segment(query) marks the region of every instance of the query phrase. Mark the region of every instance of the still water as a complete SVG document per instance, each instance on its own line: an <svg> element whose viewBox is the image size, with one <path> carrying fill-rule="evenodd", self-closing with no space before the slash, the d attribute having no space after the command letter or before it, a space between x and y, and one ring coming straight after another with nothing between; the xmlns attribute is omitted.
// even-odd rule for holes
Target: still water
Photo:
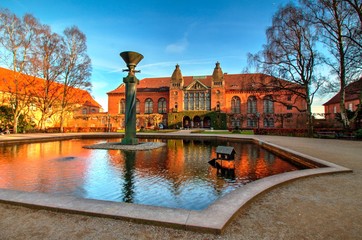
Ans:
<svg viewBox="0 0 362 240"><path fill-rule="evenodd" d="M34 192L39 192L59 194L67 194L83 198L133 203L157 206L198 210L204 209L222 196L252 181L268 176L284 172L297 170L297 167L266 150L250 143L230 142L215 142L217 141L170 139L166 140L154 139L139 139L143 141L165 141L168 146L153 150L132 152L117 150L98 150L81 148L82 146L106 142L120 141L122 139L110 139L106 140L92 139L80 139L76 140L69 140L1 146L0 151L0 188ZM218 145L233 146L236 152L234 169L225 171L221 174L207 162L216 156L215 150Z"/></svg>

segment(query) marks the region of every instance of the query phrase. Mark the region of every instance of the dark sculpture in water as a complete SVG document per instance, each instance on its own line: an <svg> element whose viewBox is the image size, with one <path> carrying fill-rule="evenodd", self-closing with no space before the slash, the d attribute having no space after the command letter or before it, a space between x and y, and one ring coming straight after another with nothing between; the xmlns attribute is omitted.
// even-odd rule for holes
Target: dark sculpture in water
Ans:
<svg viewBox="0 0 362 240"><path fill-rule="evenodd" d="M127 65L128 69L123 71L128 71L128 76L122 79L125 84L126 103L125 116L125 135L122 141L122 144L127 145L134 145L138 144L138 140L136 137L136 95L137 85L139 82L135 75L136 72L140 72L135 70L136 65L143 59L143 55L139 54L140 53L129 51L120 53L120 55Z"/></svg>

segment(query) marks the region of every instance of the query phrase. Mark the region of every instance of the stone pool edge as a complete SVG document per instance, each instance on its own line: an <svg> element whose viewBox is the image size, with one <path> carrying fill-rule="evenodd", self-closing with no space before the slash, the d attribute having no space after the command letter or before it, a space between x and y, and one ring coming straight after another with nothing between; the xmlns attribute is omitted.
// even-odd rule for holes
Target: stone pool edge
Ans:
<svg viewBox="0 0 362 240"><path fill-rule="evenodd" d="M236 138L241 141L250 140L260 145L278 149L284 152L324 165L325 167L321 168L309 169L290 172L267 177L248 184L232 192L221 198L204 210L200 211L167 208L125 203L86 199L82 199L67 195L24 192L4 189L0 189L0 202L34 208L70 213L81 214L90 216L114 218L139 223L156 225L200 232L205 232L217 234L221 234L225 228L239 212L243 210L251 201L261 194L275 187L300 178L324 174L352 172L350 169L316 158L261 140L253 136L246 138ZM73 137L76 138L82 138L81 134ZM153 134L158 138L163 135ZM45 140L54 140L52 137ZM220 136L207 136L217 138ZM221 138L229 138L226 136L221 136ZM111 137L108 135L102 135L105 137ZM88 138L91 134L86 134ZM201 138L204 136L196 136Z"/></svg>

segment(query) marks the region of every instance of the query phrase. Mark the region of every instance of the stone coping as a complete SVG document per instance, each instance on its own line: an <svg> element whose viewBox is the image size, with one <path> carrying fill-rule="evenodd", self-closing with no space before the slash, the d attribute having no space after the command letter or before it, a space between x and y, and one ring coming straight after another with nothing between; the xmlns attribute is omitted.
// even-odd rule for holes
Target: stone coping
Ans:
<svg viewBox="0 0 362 240"><path fill-rule="evenodd" d="M303 159L316 163L324 167L295 171L271 176L255 181L237 189L217 200L207 208L201 211L167 208L143 205L77 198L69 195L38 193L17 191L4 189L0 189L0 202L8 203L36 208L101 217L106 217L119 219L142 223L151 224L202 232L206 232L220 234L237 213L245 207L248 203L261 194L279 185L301 178L323 174L336 173L351 172L351 170L326 161L309 156L259 139L253 136L241 137L240 140L247 139L269 147L293 156L298 156ZM99 134L77 134L72 138L94 137L99 137ZM48 140L52 139L39 137L30 141ZM164 135L151 134L155 137L161 137ZM110 135L103 135L101 137L110 137ZM202 139L203 135L196 138ZM228 135L222 136L228 138ZM69 138L68 134L65 138Z"/></svg>
<svg viewBox="0 0 362 240"><path fill-rule="evenodd" d="M138 144L134 145L124 145L120 143L111 142L109 143L105 143L95 144L91 145L83 146L83 148L92 149L98 149L113 150L117 150L136 151L145 151L160 148L166 146L166 143L160 142L142 142Z"/></svg>

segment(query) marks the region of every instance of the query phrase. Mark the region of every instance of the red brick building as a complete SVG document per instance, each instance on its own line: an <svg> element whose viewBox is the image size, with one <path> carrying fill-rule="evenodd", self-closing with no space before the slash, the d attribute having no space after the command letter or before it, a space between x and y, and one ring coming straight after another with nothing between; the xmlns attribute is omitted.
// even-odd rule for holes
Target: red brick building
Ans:
<svg viewBox="0 0 362 240"><path fill-rule="evenodd" d="M211 75L203 76L183 76L178 64L170 77L148 78L140 80L137 90L137 127L153 127L161 124L170 128L210 128L221 129L238 127L239 128L305 128L305 115L300 113L296 108L305 109L305 102L301 99L287 91L276 90L278 82L283 81L264 74L224 74L218 62ZM124 128L125 94L125 85L121 84L118 88L108 93L108 107L110 116L116 117L118 120L113 127ZM294 88L302 90L301 86L293 84Z"/></svg>
<svg viewBox="0 0 362 240"><path fill-rule="evenodd" d="M360 100L362 88L362 77L361 79L350 84L346 87L345 92L345 108L353 112L357 110L359 104L361 104L361 100ZM325 115L326 120L332 122L336 125L336 114L340 113L340 101L341 97L339 92L334 96L333 96L330 100L323 104L325 109ZM340 122L339 126L342 126ZM358 123L359 127L360 123ZM360 121L360 119L357 120Z"/></svg>

